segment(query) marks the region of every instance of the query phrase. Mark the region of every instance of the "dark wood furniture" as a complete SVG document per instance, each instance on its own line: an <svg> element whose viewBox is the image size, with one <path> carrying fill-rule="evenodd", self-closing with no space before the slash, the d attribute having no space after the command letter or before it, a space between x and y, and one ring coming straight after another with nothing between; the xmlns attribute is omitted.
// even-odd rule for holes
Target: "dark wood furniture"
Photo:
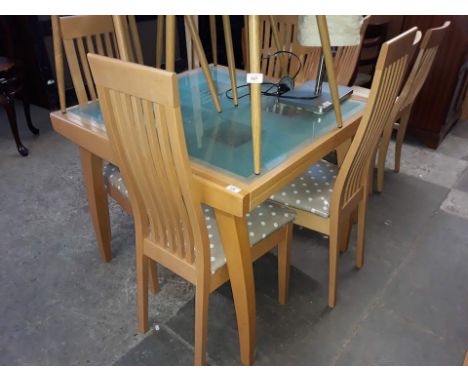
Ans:
<svg viewBox="0 0 468 382"><path fill-rule="evenodd" d="M363 87L370 88L381 46L388 38L388 30L391 18L390 16L371 15L363 41L358 65L358 72L360 72L359 80L356 84Z"/></svg>
<svg viewBox="0 0 468 382"><path fill-rule="evenodd" d="M58 105L57 92L52 69L53 57L51 49L50 22L44 24L44 20L49 20L49 16L26 15L6 16L1 15L0 18L0 56L6 57L18 64L21 63L21 67L25 69L22 72L24 80L24 92L26 93L31 104L37 105L52 110L57 109Z"/></svg>
<svg viewBox="0 0 468 382"><path fill-rule="evenodd" d="M466 71L466 64L468 49L468 16L414 16L405 16L402 25L402 31L416 25L423 33L428 29L440 25L447 20L452 22L440 47L432 69L414 104L408 124L408 133L420 139L423 143L432 148L437 148L444 137L461 116L463 99L466 89L468 79Z"/></svg>
<svg viewBox="0 0 468 382"><path fill-rule="evenodd" d="M0 103L5 110L7 114L10 125L18 151L22 156L28 156L28 150L22 143L19 136L14 105L14 96L21 96L23 100L23 105L28 128L35 135L39 134L39 130L33 126L31 119L29 100L23 93L23 82L21 72L18 65L15 62L4 57L0 57Z"/></svg>

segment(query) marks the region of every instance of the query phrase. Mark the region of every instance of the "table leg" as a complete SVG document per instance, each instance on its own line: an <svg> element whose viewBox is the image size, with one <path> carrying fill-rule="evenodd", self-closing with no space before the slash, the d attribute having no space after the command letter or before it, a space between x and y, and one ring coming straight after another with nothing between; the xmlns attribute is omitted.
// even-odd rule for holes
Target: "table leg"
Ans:
<svg viewBox="0 0 468 382"><path fill-rule="evenodd" d="M244 27L245 35L243 41L245 41L245 56L244 69L245 71L249 71L250 66L249 61L249 39L248 20L248 16L244 15Z"/></svg>
<svg viewBox="0 0 468 382"><path fill-rule="evenodd" d="M230 79L233 98L234 106L238 107L238 98L237 83L235 67L235 60L233 50L232 34L231 30L230 17L229 15L223 15L222 17L225 41L228 64Z"/></svg>
<svg viewBox="0 0 468 382"><path fill-rule="evenodd" d="M157 18L157 24L156 45L156 68L161 68L162 62L162 57L164 42L164 15L158 15Z"/></svg>
<svg viewBox="0 0 468 382"><path fill-rule="evenodd" d="M209 16L210 28L210 34L211 40L212 54L214 66L218 64L217 43L217 38L216 21L216 17L215 15L211 15Z"/></svg>
<svg viewBox="0 0 468 382"><path fill-rule="evenodd" d="M23 156L28 156L28 150L22 143L20 139L18 129L15 110L14 101L12 97L7 96L3 97L2 95L1 103L5 110L6 111L10 126L17 148L18 152Z"/></svg>
<svg viewBox="0 0 468 382"><path fill-rule="evenodd" d="M35 127L34 126L32 122L30 108L30 103L28 97L28 96L23 95L23 107L26 119L27 125L29 129L34 135L38 135L40 131Z"/></svg>
<svg viewBox="0 0 468 382"><path fill-rule="evenodd" d="M112 259L111 248L111 233L107 194L104 183L103 172L103 160L83 148L80 148L80 156L84 180L87 193L88 203L91 216L101 257L105 261L109 261Z"/></svg>
<svg viewBox="0 0 468 382"><path fill-rule="evenodd" d="M261 170L261 139L262 121L261 98L261 84L257 83L250 83L251 115L251 124L253 148L254 173L258 175ZM248 15L249 25L248 29L249 37L249 54L250 66L249 71L252 73L260 73L260 21L258 15Z"/></svg>
<svg viewBox="0 0 468 382"><path fill-rule="evenodd" d="M125 24L124 26L124 20L123 16L114 15L112 16L115 30L115 35L117 42L120 58L125 61L131 61L130 52L130 48L127 43L128 32Z"/></svg>
<svg viewBox="0 0 468 382"><path fill-rule="evenodd" d="M165 55L165 70L172 72L175 72L175 41L176 19L176 15L166 15L165 18L166 32Z"/></svg>
<svg viewBox="0 0 468 382"><path fill-rule="evenodd" d="M216 217L225 253L230 280L234 299L240 343L240 354L241 362L245 365L252 365L255 351L256 323L256 308L253 269L253 263L250 254L250 246L248 236L247 226L245 218L236 217L218 210L216 210Z"/></svg>
<svg viewBox="0 0 468 382"><path fill-rule="evenodd" d="M222 111L221 105L214 82L212 77L203 47L197 30L192 16L187 15L183 17L185 17L191 38L201 66L209 88L210 93L214 102L216 108L218 112Z"/></svg>

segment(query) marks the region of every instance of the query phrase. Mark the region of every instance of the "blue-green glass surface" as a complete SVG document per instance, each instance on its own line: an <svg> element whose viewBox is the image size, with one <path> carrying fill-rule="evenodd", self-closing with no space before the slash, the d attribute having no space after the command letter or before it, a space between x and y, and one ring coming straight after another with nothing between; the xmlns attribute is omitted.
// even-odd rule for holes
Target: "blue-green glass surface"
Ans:
<svg viewBox="0 0 468 382"><path fill-rule="evenodd" d="M183 121L187 147L191 159L241 178L245 181L254 178L253 163L253 151L250 118L250 96L240 98L238 107L234 107L232 100L228 99L224 93L231 87L227 68L211 67L211 71L222 106L222 112L218 113L215 107L202 71L198 70L187 72L179 75L179 88ZM262 96L262 141L261 152L262 174L267 172L285 160L303 146L309 144L325 133L336 127L335 115L333 111L320 115L278 102L275 97ZM98 126L104 123L97 103L90 104L70 110L74 114L86 118ZM366 103L353 100L346 100L341 105L343 120L347 119L364 108ZM237 72L238 86L245 84L245 73ZM239 89L239 97L248 92L248 86ZM270 85L263 84L265 91Z"/></svg>
<svg viewBox="0 0 468 382"><path fill-rule="evenodd" d="M67 110L68 113L73 115L87 120L87 122L90 122L98 128L104 129L104 122L103 118L98 101L94 101L82 106L76 106Z"/></svg>

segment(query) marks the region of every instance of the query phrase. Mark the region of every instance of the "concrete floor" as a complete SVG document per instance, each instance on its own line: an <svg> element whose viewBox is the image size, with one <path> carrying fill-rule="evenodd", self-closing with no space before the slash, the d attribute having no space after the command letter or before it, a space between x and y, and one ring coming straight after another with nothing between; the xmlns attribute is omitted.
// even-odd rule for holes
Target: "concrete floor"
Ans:
<svg viewBox="0 0 468 382"><path fill-rule="evenodd" d="M296 229L293 248L290 299L285 307L276 303L276 262L272 253L255 264L257 307L257 346L256 365L462 365L468 344L468 126L459 124L436 152L414 143L405 144L401 174L387 173L384 193L372 195L369 206L365 266L360 272L353 267L354 235L348 252L341 255L338 306L333 310L327 309L327 239L311 231ZM24 144L30 149L30 156L24 159L17 154L4 115L0 114L0 339L0 365L83 365L87 364L154 365L191 365L193 360L194 292L191 286L164 269L160 269L162 292L150 299L152 330L145 336L136 332L133 220L117 205L111 203L113 261L106 264L100 261L88 212L80 169L78 149L51 130L47 110L33 107L33 118L42 135L33 138L26 129L22 113L18 112ZM239 364L239 350L234 309L230 287L228 283L210 297L208 361L214 365Z"/></svg>

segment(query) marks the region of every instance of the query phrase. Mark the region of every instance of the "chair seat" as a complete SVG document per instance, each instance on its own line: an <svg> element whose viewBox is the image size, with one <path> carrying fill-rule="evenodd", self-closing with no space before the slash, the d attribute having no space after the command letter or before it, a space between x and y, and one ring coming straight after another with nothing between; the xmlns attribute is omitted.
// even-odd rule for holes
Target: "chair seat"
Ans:
<svg viewBox="0 0 468 382"><path fill-rule="evenodd" d="M250 246L253 246L287 224L294 220L296 215L293 211L285 207L270 201L261 204L252 211L246 215L249 235ZM213 274L226 263L226 261L220 235L215 216L214 209L206 205L202 205L207 227L210 244L211 258L211 271ZM103 173L106 187L113 187L119 191L125 198L128 198L128 192L119 169L114 165L109 163L104 166Z"/></svg>
<svg viewBox="0 0 468 382"><path fill-rule="evenodd" d="M118 167L110 163L104 164L103 174L106 188L112 187L116 189L126 198L128 198L128 191L123 180L122 176Z"/></svg>
<svg viewBox="0 0 468 382"><path fill-rule="evenodd" d="M304 174L297 178L282 190L269 198L276 202L318 215L324 218L329 218L329 213L330 201L339 167L322 159L307 170Z"/></svg>
<svg viewBox="0 0 468 382"><path fill-rule="evenodd" d="M253 246L287 224L294 220L296 214L291 210L285 207L279 205L273 202L268 201L261 204L254 209L250 213L246 214L246 218L248 227L250 246ZM213 208L203 205L203 209L206 221L210 243L211 257L211 271L213 274L226 263L226 260Z"/></svg>

